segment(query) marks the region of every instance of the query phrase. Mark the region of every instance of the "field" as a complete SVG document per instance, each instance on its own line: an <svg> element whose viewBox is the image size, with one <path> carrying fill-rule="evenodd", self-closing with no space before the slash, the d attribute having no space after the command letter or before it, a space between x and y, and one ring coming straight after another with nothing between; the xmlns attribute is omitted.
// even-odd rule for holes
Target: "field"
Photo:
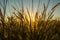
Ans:
<svg viewBox="0 0 60 40"><path fill-rule="evenodd" d="M24 10L24 4L23 4L23 0L22 0L22 8L21 11L18 11L17 8L15 8L15 6L12 6L12 8L15 10L12 13L14 16L10 16L10 17L9 16L6 16L6 7L7 7L7 2L8 2L8 0L4 1L5 6L1 8L3 8L3 11L2 11L2 9L0 8L0 40L60 40L60 18L53 19L54 15L53 12L56 10L57 6L59 6L60 5L60 2L59 2L50 9L50 11L48 12L48 17L46 12L47 12L47 10L49 6L50 0L49 0L47 5L43 4L43 8L42 9L43 9L42 13L39 14L39 12L40 10L39 10L39 3L41 2L39 0L38 7L34 13L32 17L32 13L30 13L29 8L27 7L26 10L27 11L26 14L24 14L25 12L24 12L25 10ZM33 0L32 0L32 11L35 10L33 9ZM0 4L1 5L1 4ZM4 11L4 12L3 12ZM16 13L17 12L17 13Z"/></svg>

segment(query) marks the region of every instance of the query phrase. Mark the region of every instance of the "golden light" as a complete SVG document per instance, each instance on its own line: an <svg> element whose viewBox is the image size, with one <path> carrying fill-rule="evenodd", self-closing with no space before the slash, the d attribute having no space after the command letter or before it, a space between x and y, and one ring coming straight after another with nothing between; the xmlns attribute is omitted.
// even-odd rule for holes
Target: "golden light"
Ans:
<svg viewBox="0 0 60 40"><path fill-rule="evenodd" d="M6 15L5 17L5 22L7 23L9 21Z"/></svg>
<svg viewBox="0 0 60 40"><path fill-rule="evenodd" d="M20 22L20 19L18 18L13 19L18 23Z"/></svg>

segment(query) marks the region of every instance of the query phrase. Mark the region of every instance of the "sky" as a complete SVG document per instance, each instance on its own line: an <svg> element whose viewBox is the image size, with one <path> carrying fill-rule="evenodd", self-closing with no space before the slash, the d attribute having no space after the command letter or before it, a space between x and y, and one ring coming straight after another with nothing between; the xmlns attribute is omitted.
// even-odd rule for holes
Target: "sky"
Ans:
<svg viewBox="0 0 60 40"><path fill-rule="evenodd" d="M21 11L22 4L21 0L8 0L7 6L6 9L6 14L8 15L12 14L13 10L14 11L12 7L14 6L18 11L20 9ZM31 11L32 7L31 9L32 5L32 4L31 0L23 0L24 5L24 9L25 9L28 7ZM59 2L60 2L60 0L51 0L49 4L49 6L47 12L48 14L49 11L53 6ZM43 3L47 5L48 1L49 0L40 0L39 10L40 11L44 10L43 9ZM56 9L54 13L54 17L60 17L60 4ZM39 0L32 0L34 1L33 4L33 10L35 11L38 7L37 8L39 1ZM2 3L2 6L4 4L4 0L0 0L0 6ZM1 9L2 7L1 6L0 7Z"/></svg>

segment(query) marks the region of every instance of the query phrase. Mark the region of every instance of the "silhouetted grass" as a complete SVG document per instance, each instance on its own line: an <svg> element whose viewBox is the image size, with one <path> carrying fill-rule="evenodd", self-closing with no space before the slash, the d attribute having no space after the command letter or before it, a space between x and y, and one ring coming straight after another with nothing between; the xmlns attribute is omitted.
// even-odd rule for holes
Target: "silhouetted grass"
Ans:
<svg viewBox="0 0 60 40"><path fill-rule="evenodd" d="M49 13L48 13L50 15L46 16L46 12L47 12L48 6L49 6L50 0L48 2L47 6L44 3L43 6L44 8L42 8L43 9L43 12L41 13L41 15L39 15L39 12L40 10L38 10L39 6L38 6L37 11L34 14L33 18L31 17L31 15L30 15L30 11L28 10L28 8L26 9L27 10L27 13L26 14L24 14L24 11L26 11L24 10L24 4L23 4L23 0L21 0L22 1L22 11L18 11L17 8L14 7L14 6L12 6L14 10L15 10L12 14L14 14L14 16L9 17L7 16L7 19L8 21L7 22L5 21L5 16L4 16L6 13L4 12L4 15L2 13L1 9L0 9L0 17L2 18L0 19L0 40L60 40L60 20L56 20L55 18L54 20L51 19L53 18L54 15L53 13L58 5L60 5L60 2L58 3L54 7L52 7L52 9L49 11ZM33 10L33 2L32 2L32 10ZM4 10L6 11L6 5ZM16 10L17 14L15 13ZM40 2L38 4L39 5ZM7 3L6 4L7 5ZM33 19L33 18L35 18ZM32 0L33 1L33 0ZM15 16L15 17L14 17Z"/></svg>

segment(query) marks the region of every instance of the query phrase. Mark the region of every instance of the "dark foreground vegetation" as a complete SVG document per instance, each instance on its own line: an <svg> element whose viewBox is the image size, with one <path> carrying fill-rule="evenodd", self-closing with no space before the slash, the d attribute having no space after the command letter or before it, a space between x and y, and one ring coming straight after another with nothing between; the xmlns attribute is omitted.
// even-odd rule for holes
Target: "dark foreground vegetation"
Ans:
<svg viewBox="0 0 60 40"><path fill-rule="evenodd" d="M4 25L0 23L0 40L60 40L60 21L54 20L48 22L48 23L43 21L39 21L36 25L36 22L33 27L33 28L32 30L32 25L28 25L28 22L27 24L23 22L23 23L20 24L16 23L15 22L10 20L12 22L7 23L6 25L6 22L3 30L3 26L1 25ZM29 27L31 28L28 28Z"/></svg>

